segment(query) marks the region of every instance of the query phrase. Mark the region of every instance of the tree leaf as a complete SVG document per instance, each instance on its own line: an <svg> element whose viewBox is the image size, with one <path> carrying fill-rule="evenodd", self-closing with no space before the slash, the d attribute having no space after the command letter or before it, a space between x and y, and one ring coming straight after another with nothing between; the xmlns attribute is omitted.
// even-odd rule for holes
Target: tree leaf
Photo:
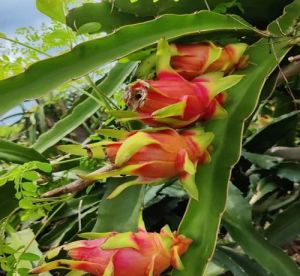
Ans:
<svg viewBox="0 0 300 276"><path fill-rule="evenodd" d="M290 113L285 114L277 118L270 124L265 127L255 134L248 138L244 144L244 148L248 151L255 153L263 153L277 143L282 138L290 135L295 129L300 111L294 111Z"/></svg>
<svg viewBox="0 0 300 276"><path fill-rule="evenodd" d="M181 1L165 0L158 1L148 0L136 1L136 3L132 4L127 0L114 0L114 5L122 11L141 16L157 16L158 14L173 13L177 13L181 14L186 13L190 13L201 10L207 9L207 4L212 11L218 5L233 2L232 0L210 0L205 3L205 1L201 1L179 0ZM241 14L246 20L260 25L265 23L266 25L280 15L285 5L289 4L292 0L285 0L277 1L275 6L274 4L274 0L267 0L263 1L257 0L238 0L237 3L243 8L244 12L243 14L239 9L230 9L231 12Z"/></svg>
<svg viewBox="0 0 300 276"><path fill-rule="evenodd" d="M268 39L263 38L251 46L247 52L253 65L243 70L244 78L237 85L230 89L228 93L230 101L225 107L228 112L228 118L223 120L217 120L208 122L205 127L206 131L210 131L215 134L215 138L212 144L213 150L212 159L210 163L199 166L196 176L196 180L199 192L199 201L191 200L179 229L180 232L190 238L194 241L191 245L188 251L182 258L183 264L185 264L185 270L181 272L174 271L174 276L183 275L187 276L202 275L204 272L208 261L213 254L216 242L221 217L225 207L228 185L231 169L240 157L243 122L254 110L258 98L266 79L276 67L279 61L286 55L290 48L286 46L290 43L287 39L273 40L272 48L276 51L276 56L270 50ZM283 16L269 26L268 30L276 35L281 36L281 31L288 32L295 22L299 15L297 11L300 9L300 1L298 0L287 7Z"/></svg>
<svg viewBox="0 0 300 276"><path fill-rule="evenodd" d="M9 215L9 213L13 211L14 209L18 207L18 201L15 197L15 191L13 183L7 183L7 185L1 186L0 187L0 220Z"/></svg>
<svg viewBox="0 0 300 276"><path fill-rule="evenodd" d="M244 157L253 164L263 169L270 169L276 166L281 162L283 161L283 158L267 155L251 153L249 152L243 152L242 155Z"/></svg>
<svg viewBox="0 0 300 276"><path fill-rule="evenodd" d="M62 0L36 0L36 6L38 10L42 13L46 15L52 19L58 21L62 23L65 23L65 18L64 1Z"/></svg>
<svg viewBox="0 0 300 276"><path fill-rule="evenodd" d="M116 7L112 7L112 5L105 1L98 3L87 3L77 8L70 10L66 18L67 25L75 31L80 30L82 27L91 22L98 23L101 25L101 31L107 32L109 33L114 30L122 26L148 20L151 18L147 17L138 17L135 15L119 11Z"/></svg>
<svg viewBox="0 0 300 276"><path fill-rule="evenodd" d="M60 56L43 60L32 65L23 73L11 78L0 81L0 115L24 100L39 97L57 87L67 81L81 76L100 66L130 54L141 49L154 44L162 37L169 39L184 35L195 33L202 34L212 31L230 31L253 32L253 28L240 17L229 15L221 15L207 11L202 11L198 13L183 16L179 15L165 15L151 21L130 26L124 26L114 33L104 37L82 43L77 46L71 51Z"/></svg>
<svg viewBox="0 0 300 276"><path fill-rule="evenodd" d="M142 207L144 191L143 193L143 185L137 185L129 188L124 191L117 197L110 200L105 199L115 188L124 182L124 178L122 179L111 179L107 180L108 186L104 195L103 200L99 203L98 216L97 221L94 227L93 232L103 232L116 231L120 232L133 231L137 231L138 221L139 215Z"/></svg>
<svg viewBox="0 0 300 276"><path fill-rule="evenodd" d="M238 253L234 250L231 248L224 246L217 246L215 253L214 258L215 261L228 269L232 272L234 276L238 276L243 275L247 276L251 275L260 276L265 276L267 272L263 270L257 263L252 260L251 260L245 255Z"/></svg>
<svg viewBox="0 0 300 276"><path fill-rule="evenodd" d="M289 180L293 182L299 182L300 180L300 163L297 163L288 162L280 164L279 164L277 168L277 174L280 178L284 178Z"/></svg>
<svg viewBox="0 0 300 276"><path fill-rule="evenodd" d="M296 202L296 203L291 205L284 211L277 216L271 225L267 228L265 232L265 236L269 242L277 246L282 246L286 243L294 239L300 232L300 221L299 217L300 209L300 202Z"/></svg>
<svg viewBox="0 0 300 276"><path fill-rule="evenodd" d="M274 246L266 240L255 230L251 223L251 207L242 196L239 190L231 184L229 187L229 195L227 207L223 217L226 229L227 229L234 240L242 247L246 254L253 258L270 273L275 276L290 275L299 275L299 269L297 266L281 249Z"/></svg>
<svg viewBox="0 0 300 276"><path fill-rule="evenodd" d="M26 210L28 209L32 209L34 206L31 200L27 198L24 198L20 200L19 203L20 208L22 208Z"/></svg>
<svg viewBox="0 0 300 276"><path fill-rule="evenodd" d="M30 182L23 182L22 185L23 189L30 192L36 192L37 188L37 187L34 183Z"/></svg>
<svg viewBox="0 0 300 276"><path fill-rule="evenodd" d="M40 260L40 256L37 255L32 253L25 253L21 255L20 258L21 260L34 261L38 261Z"/></svg>
<svg viewBox="0 0 300 276"><path fill-rule="evenodd" d="M26 257L24 258L26 259L22 259L16 264L16 270L28 268L26 269L32 269L34 264L35 267L37 264L36 260L33 263L33 258L37 259L38 255L42 260L43 255L41 251L39 250L37 241L35 239L35 235L33 231L29 228L26 229L17 232L13 232L7 237L7 241L10 246L15 250L15 254L14 255L17 260L20 256L22 251L22 249L20 253L20 248L26 248L26 252L22 255ZM44 272L43 275L46 276L51 276L51 274L47 272Z"/></svg>
<svg viewBox="0 0 300 276"><path fill-rule="evenodd" d="M70 113L60 120L48 131L41 135L33 146L34 149L39 152L43 152L47 149L54 145L64 137L75 129L92 115L99 109L99 104L89 97L87 99L75 106ZM98 86L100 90L105 92L108 96L113 94L119 87L124 81L136 66L136 63L128 63L124 64L118 64L112 69L108 75L99 86Z"/></svg>
<svg viewBox="0 0 300 276"><path fill-rule="evenodd" d="M81 26L80 26L77 32L77 34L93 33L98 32L101 28L101 24L97 22L90 22L85 24Z"/></svg>
<svg viewBox="0 0 300 276"><path fill-rule="evenodd" d="M11 162L19 164L22 164L31 161L35 161L48 162L46 158L35 150L30 148L25 147L9 141L1 140L0 141L0 159L5 161L7 162Z"/></svg>

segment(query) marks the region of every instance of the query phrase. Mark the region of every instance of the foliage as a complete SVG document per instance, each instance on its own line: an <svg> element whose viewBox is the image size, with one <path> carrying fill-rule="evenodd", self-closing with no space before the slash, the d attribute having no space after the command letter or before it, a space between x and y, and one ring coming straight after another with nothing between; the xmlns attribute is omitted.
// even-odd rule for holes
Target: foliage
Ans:
<svg viewBox="0 0 300 276"><path fill-rule="evenodd" d="M78 234L86 232L137 231L139 213L142 208L147 231L157 232L166 224L193 240L189 250L182 258L185 271L166 271L163 275L269 275L299 275L299 253L295 248L299 247L300 157L292 153L300 150L300 131L299 110L300 85L299 68L289 58L299 56L300 19L299 15L300 1L281 0L275 6L273 0L257 1L238 0L186 1L119 0L111 1L54 1L36 0L37 9L52 19L51 25L42 24L40 28L24 27L17 28L15 38L0 33L0 109L2 116L0 130L0 268L8 275L25 275L42 260L42 254L52 248L78 239ZM108 178L98 181L86 188L69 194L46 198L44 194L79 181L77 176L89 174L105 165L103 159L91 158L92 148L84 158L60 151L59 144L78 144L77 148L95 143L107 143L107 138L118 139L117 130L127 131L146 128L142 123L117 119L115 114L129 114L122 97L129 84L139 79L155 78L153 47L162 36L171 42L188 44L210 40L219 45L240 42L251 44L246 53L249 57L249 66L234 73L244 76L240 83L229 89L225 109L229 112L226 118L201 123L206 132L212 132L216 135L210 148L211 161L197 169L196 180L200 200L192 200L176 178L165 180L156 185L130 187L114 199L106 199L116 187L133 179L130 177Z"/></svg>

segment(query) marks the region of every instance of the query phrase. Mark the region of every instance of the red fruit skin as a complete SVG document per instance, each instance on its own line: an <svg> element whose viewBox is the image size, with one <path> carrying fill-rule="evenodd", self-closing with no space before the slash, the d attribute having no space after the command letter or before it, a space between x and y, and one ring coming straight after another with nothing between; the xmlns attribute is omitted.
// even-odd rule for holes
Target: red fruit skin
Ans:
<svg viewBox="0 0 300 276"><path fill-rule="evenodd" d="M209 43L201 43L203 44L191 45L174 45L179 55L172 56L171 61L171 65L180 75L189 80L190 80L204 73L206 68L207 61L209 57L209 54L211 46Z"/></svg>
<svg viewBox="0 0 300 276"><path fill-rule="evenodd" d="M181 132L180 134L170 128L153 133L144 133L149 137L159 142L159 144L151 144L143 147L128 160L123 166L141 164L147 164L142 167L133 171L132 173L144 179L153 179L151 180L166 178L170 178L178 176L182 173L183 168L179 166L178 160L182 151L187 152L190 160L194 163L202 162L204 157L204 150L200 149L199 145L193 141L193 134L186 131ZM106 153L110 161L114 162L118 151L122 144L122 142L106 146Z"/></svg>
<svg viewBox="0 0 300 276"><path fill-rule="evenodd" d="M206 121L207 121L213 117L216 112L216 108L218 103L223 106L226 100L226 95L224 93L220 93L213 99L207 109L205 114L202 117L203 120Z"/></svg>

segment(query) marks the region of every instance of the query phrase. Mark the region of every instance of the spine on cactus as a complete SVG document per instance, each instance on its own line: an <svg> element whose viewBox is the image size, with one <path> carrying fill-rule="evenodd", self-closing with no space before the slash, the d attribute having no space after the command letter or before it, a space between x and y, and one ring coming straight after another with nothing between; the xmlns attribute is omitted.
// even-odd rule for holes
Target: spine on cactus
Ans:
<svg viewBox="0 0 300 276"><path fill-rule="evenodd" d="M224 58L223 61L217 61L223 56L222 51L215 46L209 44L204 47L207 51L205 68L213 66L217 67L212 61L219 62L223 67L218 71L209 73L195 77L191 80L187 80L173 69L170 65L172 59L172 55L176 54L176 49L169 46L166 40L161 39L158 45L157 54L157 80L138 80L129 85L124 98L128 106L134 111L129 117L125 115L121 120L141 120L146 124L152 126L163 126L167 125L173 128L182 128L192 124L199 120L205 120L213 118L222 118L226 116L226 112L222 106L223 102L220 95L227 89L235 85L242 79L243 75L236 75L224 76L224 68L229 68L231 63ZM113 114L118 116L118 111Z"/></svg>
<svg viewBox="0 0 300 276"><path fill-rule="evenodd" d="M47 263L33 269L30 274L37 274L59 268L83 271L98 276L126 276L130 275L135 276L145 275L152 276L157 276L171 266L182 271L183 267L179 257L186 252L192 241L184 236L170 230L167 225L158 233L147 232L144 228L140 228L136 233L131 232L119 233L114 232L104 233L90 233L82 236L95 238L88 240L81 240L64 245L48 252L47 257L49 259L56 257L62 250L66 251L72 260L67 259L57 260Z"/></svg>

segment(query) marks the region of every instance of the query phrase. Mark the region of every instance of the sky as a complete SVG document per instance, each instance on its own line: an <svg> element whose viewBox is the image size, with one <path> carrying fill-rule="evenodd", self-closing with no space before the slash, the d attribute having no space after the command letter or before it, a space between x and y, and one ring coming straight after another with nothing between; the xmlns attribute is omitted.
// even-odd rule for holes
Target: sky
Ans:
<svg viewBox="0 0 300 276"><path fill-rule="evenodd" d="M13 35L17 27L34 26L39 26L41 22L51 22L48 18L37 10L35 6L35 0L0 0L0 32L7 34L9 36Z"/></svg>
<svg viewBox="0 0 300 276"><path fill-rule="evenodd" d="M50 19L38 11L35 6L35 0L0 0L0 33L5 33L7 36L14 37L14 34L17 27L25 27L30 26L37 27L43 22L50 23ZM15 107L7 113L2 116L4 117L21 112L23 110L19 107ZM0 124L12 124L20 118L16 116L5 121L0 122ZM31 101L24 103L24 106L28 108L34 105L36 103Z"/></svg>

